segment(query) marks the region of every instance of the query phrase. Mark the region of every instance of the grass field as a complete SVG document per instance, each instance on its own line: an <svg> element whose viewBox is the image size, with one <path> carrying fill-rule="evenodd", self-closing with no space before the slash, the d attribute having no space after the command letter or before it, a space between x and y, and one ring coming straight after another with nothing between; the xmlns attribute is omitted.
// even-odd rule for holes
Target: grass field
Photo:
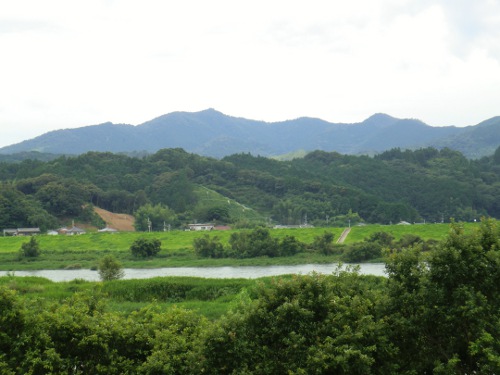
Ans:
<svg viewBox="0 0 500 375"><path fill-rule="evenodd" d="M238 300L240 294L246 292L258 283L266 280L234 279L209 279L182 277L167 277L137 280L122 280L103 283L79 280L75 280L68 282L54 282L44 278L36 277L27 277L5 276L0 278L0 286L16 291L26 299L39 300L49 303L58 303L70 297L76 293L90 292L95 295L100 295L110 310L127 314L151 304L164 311L176 306L195 311L211 319L215 319L226 313Z"/></svg>
<svg viewBox="0 0 500 375"><path fill-rule="evenodd" d="M192 245L194 239L208 233L192 231L171 231L166 232L140 233L136 232L104 233L89 233L77 236L57 236L41 235L37 237L42 253L36 260L18 260L18 253L22 243L29 241L27 237L0 237L0 270L24 270L78 268L95 268L102 257L112 253L126 268L142 268L192 266L266 265L318 263L328 263L338 261L338 256L325 256L318 254L304 253L291 257L243 259L212 259L198 258L194 253ZM378 231L389 232L397 240L406 234L415 234L426 240L431 239L440 240L446 237L449 230L449 224L428 224L424 225L369 225L352 227L350 233L345 242L347 244L361 241ZM302 228L300 229L277 229L271 230L271 235L279 239L289 235L295 236L300 241L306 243L312 243L315 237L320 236L326 231L333 233L335 240L339 237L344 228ZM141 237L158 238L162 243L162 249L158 256L152 259L139 259L132 256L129 250L131 243ZM235 231L224 231L210 232L209 236L218 236L223 243L227 244L230 236ZM479 222L464 224L464 229L468 231L479 226Z"/></svg>
<svg viewBox="0 0 500 375"><path fill-rule="evenodd" d="M333 263L339 260L332 256L323 256L319 254L301 253L293 257L279 258L233 259L201 259L196 257L192 249L192 239L207 233L195 232L172 231L165 233L92 233L79 236L53 236L41 235L37 237L42 248L42 255L34 261L18 261L17 254L21 245L28 238L0 237L0 270L79 268L88 268L95 267L102 256L111 253L121 261L125 267L134 268L147 267L257 265L324 263ZM14 273L0 278L0 286L15 290L24 298L39 301L58 303L70 297L75 293L86 292L99 295L105 300L107 308L121 313L128 314L151 304L165 312L175 306L195 311L213 320L218 319L237 305L240 300L251 294L257 283L268 282L271 278L253 279L207 279L188 277L166 277L136 280L120 280L108 282L95 282L76 279L69 282L55 282L39 277L16 277ZM427 224L429 225L393 226L370 225L353 227L345 243L361 241L374 233L382 231L391 233L396 240L409 233L415 234L426 240L431 239L441 240L445 238L450 228L448 224ZM132 257L129 250L130 244L141 236L149 236L162 240L162 250L157 258L150 260L140 260ZM306 229L286 229L272 230L271 234L278 239L291 234L303 242L309 243L326 231L331 231L337 239L344 228L308 228ZM232 231L209 233L218 236L226 244ZM463 224L465 231L472 231L480 224Z"/></svg>

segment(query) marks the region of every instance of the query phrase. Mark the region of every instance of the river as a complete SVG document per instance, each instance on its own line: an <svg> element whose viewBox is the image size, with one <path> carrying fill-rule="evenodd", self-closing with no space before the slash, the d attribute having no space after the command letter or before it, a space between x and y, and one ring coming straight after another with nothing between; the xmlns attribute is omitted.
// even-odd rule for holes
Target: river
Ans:
<svg viewBox="0 0 500 375"><path fill-rule="evenodd" d="M125 274L124 279L139 279L168 276L184 276L208 278L244 278L251 279L269 276L275 276L287 274L307 274L312 272L316 272L324 274L332 274L336 269L338 264L307 264L305 265L271 266L251 266L229 267L179 267L144 269L124 269ZM56 282L69 281L76 279L81 279L89 281L99 281L99 275L97 271L86 269L78 269L74 270L46 270L24 271L10 271L16 276L36 276L46 278ZM359 266L359 273L380 276L385 276L385 265L382 263L363 263L361 264L350 264L350 266ZM7 271L0 271L0 276L4 276L10 273Z"/></svg>

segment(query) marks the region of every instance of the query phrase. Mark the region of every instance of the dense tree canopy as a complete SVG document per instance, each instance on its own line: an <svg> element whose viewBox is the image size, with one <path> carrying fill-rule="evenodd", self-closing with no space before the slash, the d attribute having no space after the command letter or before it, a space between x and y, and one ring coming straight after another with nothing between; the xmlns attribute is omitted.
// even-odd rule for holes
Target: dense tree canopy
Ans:
<svg viewBox="0 0 500 375"><path fill-rule="evenodd" d="M347 225L349 220L373 222L387 224L401 221L414 222L447 222L452 218L459 220L477 220L482 216L500 217L500 170L497 150L493 156L470 161L454 150L426 148L414 151L394 149L373 157L342 155L334 152L314 151L301 158L288 161L279 161L247 154L237 154L218 160L187 153L180 149L161 150L153 155L139 157L93 152L73 157L61 157L44 162L30 160L14 163L0 162L0 207L0 224L4 227L29 226L37 225L47 228L57 219L80 216L84 207L89 204L116 212L136 214L144 204L161 205L174 211L178 219L177 225L199 219L230 223L238 220L220 203L209 204L196 188L201 186L259 212L262 217L275 223L292 225L308 223L319 225Z"/></svg>

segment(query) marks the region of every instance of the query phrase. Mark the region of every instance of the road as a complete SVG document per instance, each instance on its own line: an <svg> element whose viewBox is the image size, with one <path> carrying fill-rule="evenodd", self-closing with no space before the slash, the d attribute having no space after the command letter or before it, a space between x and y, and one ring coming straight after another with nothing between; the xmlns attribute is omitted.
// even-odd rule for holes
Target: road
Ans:
<svg viewBox="0 0 500 375"><path fill-rule="evenodd" d="M339 244L343 243L350 232L351 228L349 227L350 228L345 228L344 230L338 239L336 243Z"/></svg>

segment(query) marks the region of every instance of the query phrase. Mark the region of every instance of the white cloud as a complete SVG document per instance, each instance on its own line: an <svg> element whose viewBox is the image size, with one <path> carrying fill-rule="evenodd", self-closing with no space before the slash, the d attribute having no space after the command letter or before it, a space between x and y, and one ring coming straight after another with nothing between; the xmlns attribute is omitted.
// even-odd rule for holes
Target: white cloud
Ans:
<svg viewBox="0 0 500 375"><path fill-rule="evenodd" d="M52 129L80 126L108 121L137 124L170 111L195 111L212 107L231 115L273 121L303 116L312 116L334 121L357 122L376 112L385 112L397 117L415 117L433 125L469 125L499 114L494 99L500 97L500 3L494 0L464 1L411 0L297 1L267 1L189 0L182 2L145 0L140 2L129 0L114 1L92 0L84 2L20 0L0 3L0 83L0 124L4 130L0 146L30 138Z"/></svg>

